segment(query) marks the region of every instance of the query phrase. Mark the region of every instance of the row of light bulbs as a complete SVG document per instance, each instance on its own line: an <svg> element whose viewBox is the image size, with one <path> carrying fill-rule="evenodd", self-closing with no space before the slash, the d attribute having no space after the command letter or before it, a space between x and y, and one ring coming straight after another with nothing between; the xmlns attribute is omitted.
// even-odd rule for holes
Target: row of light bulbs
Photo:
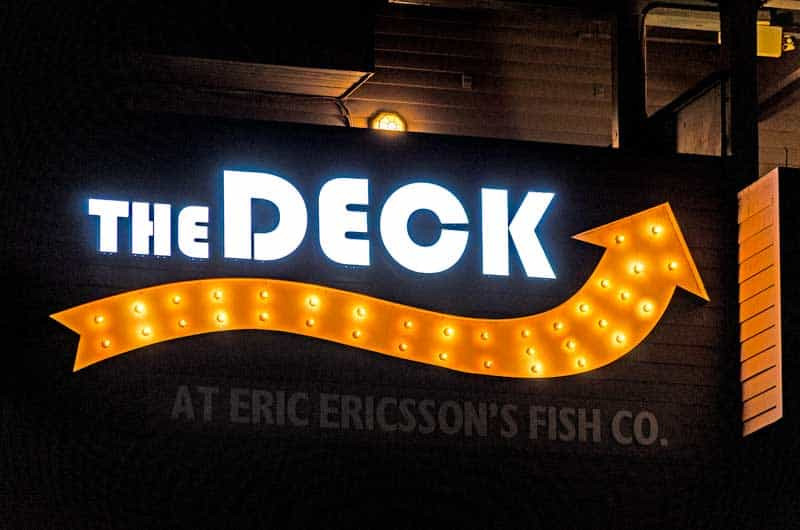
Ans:
<svg viewBox="0 0 800 530"><path fill-rule="evenodd" d="M318 310L321 305L320 297L314 294L306 298L306 303L311 310ZM135 316L140 317L145 315L147 307L141 302L137 302L131 307ZM361 321L367 317L367 308L358 305L353 311L353 317ZM223 310L215 312L214 319L218 324L223 325L229 321L228 314ZM639 306L643 314L650 316L655 308L651 301L643 301ZM630 268L630 273L641 276L645 271L645 265L640 262L634 262ZM564 348L571 353L577 349L577 341L573 338L567 338L563 343ZM575 306L578 314L587 314L591 312L591 306L584 301ZM223 301L224 293L222 289L213 289L210 294L215 303ZM142 337L153 339L153 330L151 326L144 325L139 330ZM457 332L452 326L444 326L441 331L444 338L452 338ZM620 346L626 343L626 335L617 331L613 336L613 342ZM618 292L618 297L621 302L627 302L632 296L630 291L623 289ZM661 225L652 225L649 230L652 236L660 236L663 232ZM396 348L403 353L407 353L412 349L407 342L399 342ZM536 360L530 367L531 371L538 374L542 372L542 364ZM564 329L564 321L555 321L552 325L553 331L557 333ZM259 300L266 301L270 296L268 290L262 289L257 293ZM674 261L667 261L666 270L672 272L678 270L678 263ZM487 341L491 338L488 330L480 330L479 335L480 341ZM597 322L598 328L605 329L609 327L608 319L600 318ZM355 340L363 338L363 332L359 329L354 329L350 336ZM579 368L584 368L587 363L585 357L576 357L575 362ZM269 321L269 312L260 311L257 318L262 322ZM611 280L601 279L599 285L603 290L611 288ZM318 322L312 317L305 319L305 327L312 328ZM413 320L403 320L402 325L407 331L414 327ZM177 294L171 297L172 304L177 306L184 300ZM529 345L523 352L530 357L536 354L536 349ZM626 239L624 234L617 234L614 239L617 244L623 244ZM106 348L111 347L111 341L108 337L101 339L101 347ZM95 324L103 324L106 320L103 315L99 314L94 317ZM437 357L444 362L448 361L450 355L446 352L440 352ZM490 359L485 359L482 365L487 369L491 369L495 363ZM526 339L531 337L530 329L523 329L520 336ZM190 324L183 318L177 321L180 328L185 328Z"/></svg>

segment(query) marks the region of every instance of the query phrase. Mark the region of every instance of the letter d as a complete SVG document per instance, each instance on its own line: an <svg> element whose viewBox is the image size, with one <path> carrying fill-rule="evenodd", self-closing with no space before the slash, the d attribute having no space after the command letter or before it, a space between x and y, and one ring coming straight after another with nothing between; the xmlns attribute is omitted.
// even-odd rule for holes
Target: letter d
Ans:
<svg viewBox="0 0 800 530"><path fill-rule="evenodd" d="M224 175L224 257L229 258L262 260L264 261L281 259L292 253L303 241L307 227L307 212L305 203L299 191L285 179L268 173L236 171L225 170ZM252 203L254 199L270 201L275 205L279 213L279 220L277 225L272 231L263 233L253 233L252 220Z"/></svg>

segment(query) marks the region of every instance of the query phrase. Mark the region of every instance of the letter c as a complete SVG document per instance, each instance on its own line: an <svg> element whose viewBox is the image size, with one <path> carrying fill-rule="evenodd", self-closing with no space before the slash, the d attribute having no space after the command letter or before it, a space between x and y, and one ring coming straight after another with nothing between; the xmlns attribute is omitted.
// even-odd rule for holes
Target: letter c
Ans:
<svg viewBox="0 0 800 530"><path fill-rule="evenodd" d="M413 241L408 231L408 222L411 215L418 210L428 210L434 213L442 224L467 224L469 220L463 206L456 196L444 187L429 183L412 183L403 186L394 191L385 202L380 217L380 231L383 242L390 255L402 266L412 271L422 273L436 273L444 271L453 266L463 255L468 239L467 230L441 229L439 238L434 244L427 246L419 245Z"/></svg>

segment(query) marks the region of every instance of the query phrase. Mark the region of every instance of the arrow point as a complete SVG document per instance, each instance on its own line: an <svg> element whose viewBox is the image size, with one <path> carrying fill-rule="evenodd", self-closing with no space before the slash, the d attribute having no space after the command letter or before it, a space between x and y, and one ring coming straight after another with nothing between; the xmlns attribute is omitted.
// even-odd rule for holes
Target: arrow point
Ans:
<svg viewBox="0 0 800 530"><path fill-rule="evenodd" d="M665 203L659 206L663 207L668 218L674 230L674 232L688 266L686 271L681 275L676 283L681 288L701 298L707 302L710 300L693 258L669 203Z"/></svg>
<svg viewBox="0 0 800 530"><path fill-rule="evenodd" d="M72 329L69 323L67 318L65 318L68 311L63 311L49 315L50 318L70 329Z"/></svg>
<svg viewBox="0 0 800 530"><path fill-rule="evenodd" d="M656 206L572 236L575 239L606 248L614 249L620 244L620 250L635 241L630 234L647 230L650 225L657 225L668 226L672 228L672 239L666 241L677 257L681 257L684 262L674 275L674 284L691 293L709 302L708 295L676 219L669 203L665 202ZM647 253L648 244L639 237L639 250ZM619 237L625 238L620 241Z"/></svg>

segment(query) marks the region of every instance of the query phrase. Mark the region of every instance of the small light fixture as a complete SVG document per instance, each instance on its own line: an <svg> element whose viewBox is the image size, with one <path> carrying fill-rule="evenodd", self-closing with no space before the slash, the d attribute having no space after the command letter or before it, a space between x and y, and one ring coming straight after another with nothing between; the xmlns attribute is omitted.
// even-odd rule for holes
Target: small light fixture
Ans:
<svg viewBox="0 0 800 530"><path fill-rule="evenodd" d="M390 111L381 111L374 116L370 121L371 128L375 129L391 131L406 131L407 129L406 122L398 113Z"/></svg>

